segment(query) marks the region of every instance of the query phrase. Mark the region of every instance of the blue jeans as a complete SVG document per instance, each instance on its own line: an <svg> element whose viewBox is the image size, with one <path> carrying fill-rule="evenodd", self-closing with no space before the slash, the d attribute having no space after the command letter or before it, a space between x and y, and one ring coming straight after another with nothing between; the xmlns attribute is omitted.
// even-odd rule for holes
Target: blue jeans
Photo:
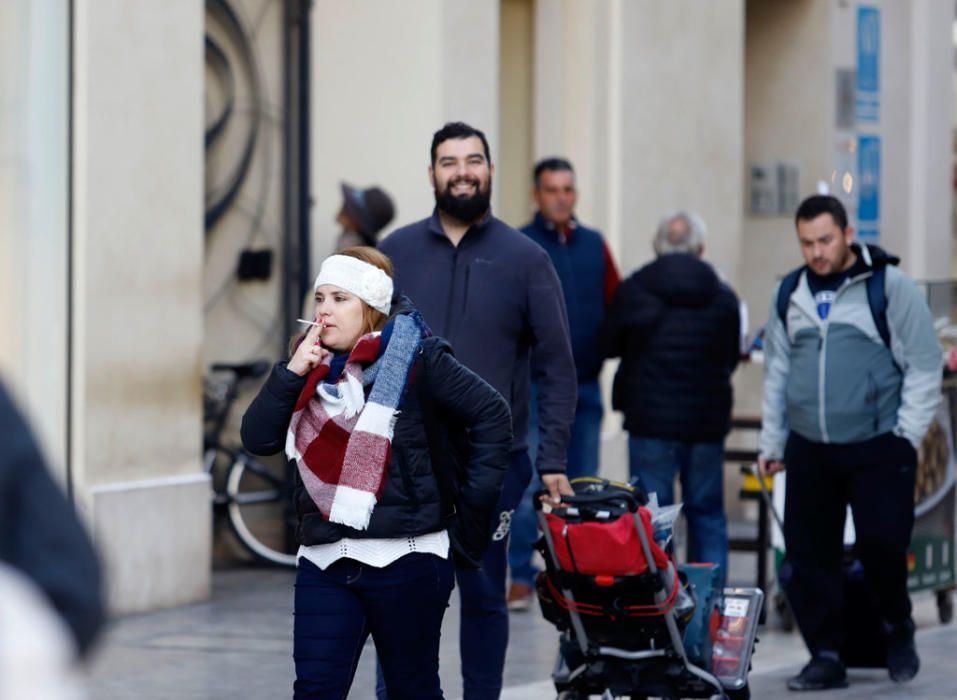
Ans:
<svg viewBox="0 0 957 700"><path fill-rule="evenodd" d="M383 568L372 567L349 559L340 559L323 571L307 560L300 560L295 585L294 653L296 675L293 697L341 700L347 696L364 643L369 635L373 637L392 700L441 699L438 665L441 623L454 585L452 561L430 554L412 553Z"/></svg>
<svg viewBox="0 0 957 700"><path fill-rule="evenodd" d="M631 477L640 477L641 485L647 493L656 492L661 505L675 504L674 487L675 473L679 474L682 487L683 513L687 521L690 540L689 559L694 562L716 563L720 565L723 579L727 577L728 551L728 540L723 498L724 442L683 442L631 436L629 440L629 456Z"/></svg>
<svg viewBox="0 0 957 700"><path fill-rule="evenodd" d="M569 479L581 476L594 476L598 471L600 455L600 431L603 411L599 381L579 383L575 418L567 451L567 475ZM532 480L514 514L508 559L513 582L523 583L532 587L537 571L531 562L534 544L537 539L537 524L532 497L533 493L543 487L541 480L537 477ZM538 444L538 422L536 393L533 386L529 408L528 444L530 457L534 463Z"/></svg>
<svg viewBox="0 0 957 700"><path fill-rule="evenodd" d="M501 694L508 636L508 612L506 602L507 552L509 534L515 509L531 478L532 468L528 454L525 450L512 452L496 514L493 520L491 540L481 568L477 570L455 569L461 600L460 647L464 700L497 700ZM376 696L380 700L398 700L389 685L387 694L382 682L383 669L380 664L377 674Z"/></svg>

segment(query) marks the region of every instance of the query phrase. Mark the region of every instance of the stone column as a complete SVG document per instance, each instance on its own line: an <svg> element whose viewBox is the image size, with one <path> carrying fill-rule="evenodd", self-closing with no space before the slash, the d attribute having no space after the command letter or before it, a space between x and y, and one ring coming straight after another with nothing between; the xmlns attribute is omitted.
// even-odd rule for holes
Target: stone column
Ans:
<svg viewBox="0 0 957 700"><path fill-rule="evenodd" d="M909 131L911 180L908 194L910 199L907 215L910 234L905 256L910 261L908 268L915 277L934 280L946 279L952 277L953 237L951 220L954 195L952 171L954 46L951 28L954 23L954 3L935 0L915 0L911 5L910 42L910 127Z"/></svg>
<svg viewBox="0 0 957 700"><path fill-rule="evenodd" d="M203 3L130 3L119 0L76 0L74 7L73 353L72 464L77 502L90 521L106 567L111 608L121 613L192 602L209 594L211 525L209 485L201 465L201 376L203 225Z"/></svg>

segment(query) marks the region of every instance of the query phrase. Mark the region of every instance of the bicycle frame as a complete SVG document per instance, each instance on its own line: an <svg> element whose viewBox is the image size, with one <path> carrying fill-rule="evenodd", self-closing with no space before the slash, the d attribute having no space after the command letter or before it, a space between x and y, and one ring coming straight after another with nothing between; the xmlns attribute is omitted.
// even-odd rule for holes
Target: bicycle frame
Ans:
<svg viewBox="0 0 957 700"><path fill-rule="evenodd" d="M296 556L270 545L250 527L249 519L256 507L278 505L282 512L281 526L289 531L293 491L288 466L279 476L242 447L232 447L223 443L222 435L232 408L238 396L238 386L241 380L260 377L269 369L269 362L261 361L242 365L212 365L212 370L228 374L216 388L211 380L204 381L204 390L211 393L214 388L221 390L217 396L211 396L204 422L209 426L204 435L203 470L211 476L212 502L216 513L226 512L232 530L240 544L258 560L268 564L295 567ZM225 470L225 483L218 489L214 478L218 465ZM289 546L288 535L283 535L284 545Z"/></svg>

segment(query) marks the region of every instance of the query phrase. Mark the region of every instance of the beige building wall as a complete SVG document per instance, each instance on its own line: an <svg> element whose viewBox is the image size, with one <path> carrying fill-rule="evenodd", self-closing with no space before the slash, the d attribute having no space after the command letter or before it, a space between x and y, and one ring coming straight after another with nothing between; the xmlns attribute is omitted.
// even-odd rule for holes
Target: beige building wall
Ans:
<svg viewBox="0 0 957 700"><path fill-rule="evenodd" d="M653 259L651 243L659 216L680 208L694 209L706 219L710 230L705 256L735 285L742 224L744 10L742 2L701 3L688 0L666 3L643 3L612 0L587 4L570 0L536 0L534 159L552 155L567 155L576 166L579 192L578 214L582 221L603 231L624 277ZM610 381L618 363L608 362L603 374L606 411L602 458L602 473L622 478L628 470L620 415L610 411Z"/></svg>
<svg viewBox="0 0 957 700"><path fill-rule="evenodd" d="M312 9L313 51L312 133L313 241L313 273L323 258L330 254L339 227L333 222L341 205L340 180L359 186L380 185L394 197L397 215L388 230L429 216L435 203L427 173L431 135L446 121L463 120L483 130L489 139L493 163L498 161L499 83L499 0L410 0L403 2L317 0ZM497 193L493 187L493 207L497 207Z"/></svg>
<svg viewBox="0 0 957 700"><path fill-rule="evenodd" d="M633 3L616 0L594 3L539 0L536 4L535 158L556 154L568 155L578 169L580 218L604 231L625 274L652 259L651 241L659 216L673 209L688 208L700 212L711 230L706 256L733 281L741 226L743 99L743 2L699 3L690 0L668 3Z"/></svg>
<svg viewBox="0 0 957 700"><path fill-rule="evenodd" d="M745 106L744 163L781 160L797 163L800 174L799 189L802 194L813 194L817 180L831 180L833 127L835 109L831 57L830 10L828 3L809 0L781 3L770 0L748 0L746 17ZM756 216L748 210L748 192L744 191L738 206L745 210L743 225L744 232L740 254L742 274L738 290L753 311L753 325L760 325L766 317L771 289L779 275L795 267L801 260L794 237L791 214Z"/></svg>
<svg viewBox="0 0 957 700"><path fill-rule="evenodd" d="M913 262L908 268L915 276L926 279L944 279L951 276L954 243L951 228L953 204L953 169L951 155L953 144L953 100L951 92L955 50L952 31L955 19L955 4L946 0L917 0L911 4L909 40L911 51L909 70L910 97L900 102L909 109L910 171L908 221L911 235L905 256Z"/></svg>
<svg viewBox="0 0 957 700"><path fill-rule="evenodd" d="M534 160L552 156L568 157L575 167L579 197L576 213L582 221L603 231L616 253L618 232L613 220L619 213L616 203L619 189L620 147L621 66L624 59L621 44L622 3L618 0L595 3L579 3L560 0L537 0L535 9Z"/></svg>
<svg viewBox="0 0 957 700"><path fill-rule="evenodd" d="M111 608L125 612L190 602L209 595L210 537L209 483L201 471L201 406L203 121L202 3L164 3L162 12L150 11L151 5L79 0L74 5L74 231L72 465L77 504L89 519L106 568Z"/></svg>
<svg viewBox="0 0 957 700"><path fill-rule="evenodd" d="M68 296L68 154L69 110L68 74L69 68L67 7L56 0L0 3L0 212L0 328L0 373L28 418L60 483L66 483Z"/></svg>
<svg viewBox="0 0 957 700"><path fill-rule="evenodd" d="M621 181L622 266L627 271L651 259L654 227L662 213L683 207L697 211L710 228L704 256L736 286L739 280L738 255L741 240L744 107L744 2L733 0L711 3L684 0L668 3L622 3L622 22Z"/></svg>
<svg viewBox="0 0 957 700"><path fill-rule="evenodd" d="M746 7L745 58L745 96L744 162L781 161L795 163L799 169L799 190L802 195L813 194L817 180L830 180L833 157L835 98L832 73L830 15L829 3L810 0L780 3L769 0L749 0ZM797 266L801 259L795 240L791 214L773 215L754 215L750 213L747 174L742 172L742 195L738 205L743 213L743 233L738 254L740 273L736 290L748 306L752 332L767 320L772 287L781 274ZM735 373L735 411L740 415L760 415L762 365L745 363Z"/></svg>
<svg viewBox="0 0 957 700"><path fill-rule="evenodd" d="M500 41L501 45L499 106L500 110L500 136L499 159L496 165L495 185L499 204L495 214L513 226L521 226L531 218L534 208L531 196L532 188L531 174L534 163L533 155L535 17L535 0L502 0L500 11Z"/></svg>

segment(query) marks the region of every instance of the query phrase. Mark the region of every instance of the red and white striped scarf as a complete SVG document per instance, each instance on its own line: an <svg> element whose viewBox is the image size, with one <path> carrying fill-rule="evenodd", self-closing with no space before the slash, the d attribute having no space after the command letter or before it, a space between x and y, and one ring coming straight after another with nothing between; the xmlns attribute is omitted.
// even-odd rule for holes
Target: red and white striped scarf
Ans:
<svg viewBox="0 0 957 700"><path fill-rule="evenodd" d="M296 403L287 434L286 455L296 461L301 481L320 512L327 520L361 530L366 529L383 486L391 456L391 443L399 405L424 329L411 316L396 316L386 348L381 350L382 334L374 333L361 337L349 355L341 375L335 384L322 382L330 371L330 357L312 370ZM367 383L372 376L372 388L367 401L364 389L364 374Z"/></svg>

